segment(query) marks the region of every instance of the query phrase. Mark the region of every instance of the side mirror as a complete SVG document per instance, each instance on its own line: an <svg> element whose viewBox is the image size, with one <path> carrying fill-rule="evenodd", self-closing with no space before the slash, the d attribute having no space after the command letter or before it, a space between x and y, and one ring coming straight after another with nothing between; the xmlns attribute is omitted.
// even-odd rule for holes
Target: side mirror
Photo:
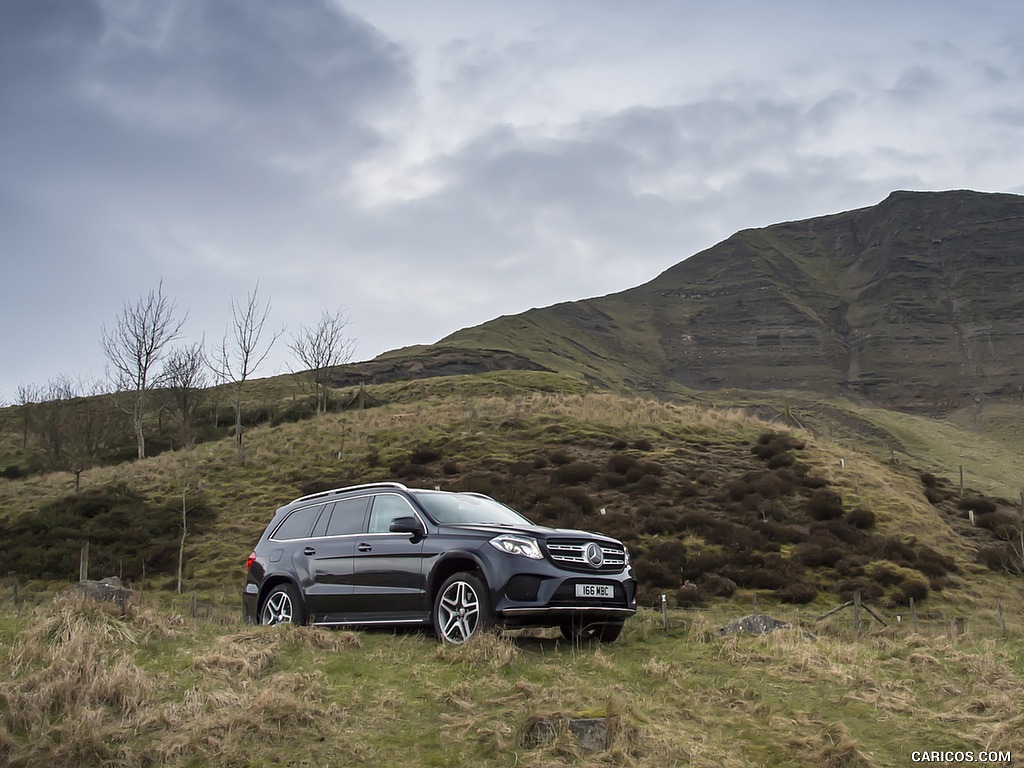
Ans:
<svg viewBox="0 0 1024 768"><path fill-rule="evenodd" d="M393 519L390 524L389 531L396 533L406 533L411 534L415 539L425 535L424 527L418 518L414 516L405 516Z"/></svg>

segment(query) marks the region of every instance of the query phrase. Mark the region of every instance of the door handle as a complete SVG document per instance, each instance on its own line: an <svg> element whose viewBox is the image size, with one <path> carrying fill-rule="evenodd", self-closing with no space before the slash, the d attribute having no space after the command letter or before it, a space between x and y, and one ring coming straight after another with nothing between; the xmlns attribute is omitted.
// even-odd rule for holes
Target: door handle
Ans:
<svg viewBox="0 0 1024 768"><path fill-rule="evenodd" d="M368 552L372 551L372 545L364 543L357 546L358 552Z"/></svg>
<svg viewBox="0 0 1024 768"><path fill-rule="evenodd" d="M316 554L316 550L312 547L306 547L304 550L304 555L308 556L312 556Z"/></svg>

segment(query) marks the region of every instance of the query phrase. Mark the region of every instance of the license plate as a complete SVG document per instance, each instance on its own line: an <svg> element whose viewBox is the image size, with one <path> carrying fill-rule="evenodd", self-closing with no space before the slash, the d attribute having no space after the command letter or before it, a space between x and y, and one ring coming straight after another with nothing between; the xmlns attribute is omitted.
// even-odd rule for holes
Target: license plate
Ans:
<svg viewBox="0 0 1024 768"><path fill-rule="evenodd" d="M575 589L576 597L597 598L612 598L614 595L613 587L609 585L581 584L576 584Z"/></svg>

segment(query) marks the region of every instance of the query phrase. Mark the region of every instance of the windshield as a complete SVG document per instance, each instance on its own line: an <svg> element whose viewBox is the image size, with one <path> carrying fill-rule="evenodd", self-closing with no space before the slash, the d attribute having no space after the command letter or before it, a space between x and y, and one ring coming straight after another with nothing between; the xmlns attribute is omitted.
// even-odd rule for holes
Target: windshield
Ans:
<svg viewBox="0 0 1024 768"><path fill-rule="evenodd" d="M531 521L508 507L489 498L471 494L427 491L414 491L416 498L435 521L441 524L488 524L511 525L532 525Z"/></svg>

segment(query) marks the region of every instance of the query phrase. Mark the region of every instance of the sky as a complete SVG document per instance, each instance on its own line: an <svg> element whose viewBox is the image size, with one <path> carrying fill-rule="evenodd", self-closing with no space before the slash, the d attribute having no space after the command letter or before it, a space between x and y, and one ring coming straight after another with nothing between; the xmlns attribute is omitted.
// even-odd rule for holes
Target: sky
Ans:
<svg viewBox="0 0 1024 768"><path fill-rule="evenodd" d="M18 388L63 376L103 379L102 333L113 326L124 305L161 286L185 321L181 342L220 343L230 319L230 303L255 289L270 303L268 330L283 331L257 376L296 369L288 341L325 312L346 311L357 361L403 346L428 343L503 314L630 289L739 230L874 205L895 189L1024 192L1024 3L956 0L812 1L431 0L2 0L0 18L0 402L15 402Z"/></svg>

